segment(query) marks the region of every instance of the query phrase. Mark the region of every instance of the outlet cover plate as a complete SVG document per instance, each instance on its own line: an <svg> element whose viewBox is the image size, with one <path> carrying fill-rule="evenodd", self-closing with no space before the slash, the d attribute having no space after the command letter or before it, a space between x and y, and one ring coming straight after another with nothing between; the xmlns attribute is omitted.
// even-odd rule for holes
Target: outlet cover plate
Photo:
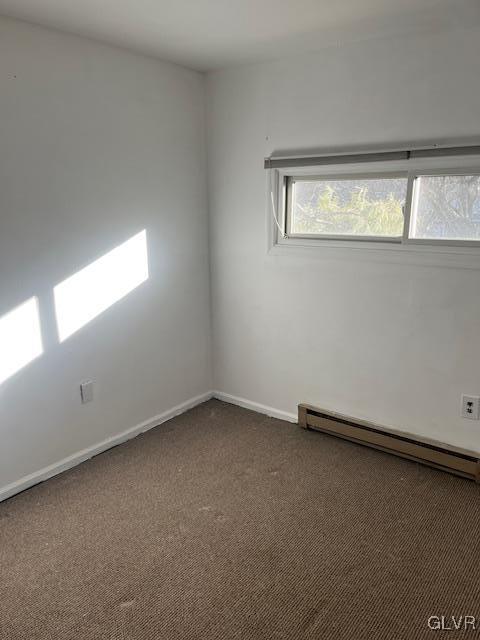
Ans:
<svg viewBox="0 0 480 640"><path fill-rule="evenodd" d="M80 389L82 405L93 401L93 381L89 380L84 382L80 384Z"/></svg>
<svg viewBox="0 0 480 640"><path fill-rule="evenodd" d="M480 416L480 397L476 396L462 395L461 415L464 418L475 420L479 420Z"/></svg>

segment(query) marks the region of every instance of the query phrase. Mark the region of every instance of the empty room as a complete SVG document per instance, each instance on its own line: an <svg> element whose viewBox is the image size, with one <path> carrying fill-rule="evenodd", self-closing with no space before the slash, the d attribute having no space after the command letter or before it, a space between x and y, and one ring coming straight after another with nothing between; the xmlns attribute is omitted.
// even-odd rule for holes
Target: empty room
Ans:
<svg viewBox="0 0 480 640"><path fill-rule="evenodd" d="M479 0L176 0L0 0L0 640L412 640L479 637L480 629L480 17Z"/></svg>

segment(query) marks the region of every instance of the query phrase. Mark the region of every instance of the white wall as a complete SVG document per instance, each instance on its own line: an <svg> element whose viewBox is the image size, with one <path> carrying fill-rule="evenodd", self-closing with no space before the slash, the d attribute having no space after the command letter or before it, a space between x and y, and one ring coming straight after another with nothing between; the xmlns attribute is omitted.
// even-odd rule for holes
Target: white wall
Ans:
<svg viewBox="0 0 480 640"><path fill-rule="evenodd" d="M284 411L295 412L298 402L307 402L450 443L480 451L480 423L459 418L460 393L480 394L480 270L454 267L440 257L423 261L415 255L381 252L329 249L267 255L264 156L279 150L363 145L476 136L480 133L480 30L465 30L328 48L314 55L211 73L208 78L209 170L215 389Z"/></svg>
<svg viewBox="0 0 480 640"><path fill-rule="evenodd" d="M200 74L82 39L12 21L0 19L0 316L34 295L40 299L45 354L0 386L0 490L11 483L167 410L211 388L207 220L204 131L204 79ZM58 343L51 297L52 287L144 228L148 234L150 279L62 344ZM87 377L96 381L96 398L92 404L80 405L78 384Z"/></svg>
<svg viewBox="0 0 480 640"><path fill-rule="evenodd" d="M212 389L204 123L204 77L191 71L82 39L0 18L0 317L33 295L39 297L45 353L0 386L0 491L47 467ZM302 400L480 451L480 425L458 418L460 393L480 393L480 275L477 268L458 268L439 257L424 261L414 256L340 249L274 254L266 252L265 174L262 157L280 150L478 136L480 105L479 71L480 33L472 29L450 33L373 42L327 49L315 55L214 73L208 77L209 191L211 215L211 265L215 376L213 386L222 392L292 413ZM144 228L148 233L150 279L63 343L58 343L52 300L52 287ZM81 406L77 385L88 377L96 381L95 402Z"/></svg>

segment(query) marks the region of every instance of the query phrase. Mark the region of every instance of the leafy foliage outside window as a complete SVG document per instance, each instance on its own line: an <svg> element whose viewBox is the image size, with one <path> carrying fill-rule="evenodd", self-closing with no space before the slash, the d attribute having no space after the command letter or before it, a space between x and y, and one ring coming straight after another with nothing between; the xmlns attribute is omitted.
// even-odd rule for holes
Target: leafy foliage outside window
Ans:
<svg viewBox="0 0 480 640"><path fill-rule="evenodd" d="M480 240L480 175L442 175L440 176L422 176L416 179L417 204L412 213L412 237L419 238Z"/></svg>
<svg viewBox="0 0 480 640"><path fill-rule="evenodd" d="M406 198L407 178L378 178L380 179L316 180L295 182L292 211L292 232L298 234L339 235L397 237L402 236L404 223L403 210Z"/></svg>

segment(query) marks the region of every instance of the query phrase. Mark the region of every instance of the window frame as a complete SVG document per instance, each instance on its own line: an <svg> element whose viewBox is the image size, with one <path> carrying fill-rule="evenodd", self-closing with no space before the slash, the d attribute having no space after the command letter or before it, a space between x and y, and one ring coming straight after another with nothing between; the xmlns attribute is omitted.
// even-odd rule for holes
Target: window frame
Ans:
<svg viewBox="0 0 480 640"><path fill-rule="evenodd" d="M473 249L480 249L480 240L466 240L410 237L412 221L412 211L415 194L415 184L418 177L449 175L480 175L480 156L475 156L432 158L363 162L335 165L287 167L269 169L268 207L270 223L269 244L270 249L275 246L332 247L379 248L420 250L450 248L471 253ZM318 179L379 179L388 177L407 178L407 186L402 237L380 236L369 236L334 234L298 234L290 232L292 195L291 183L296 181ZM279 226L275 221L276 216Z"/></svg>
<svg viewBox="0 0 480 640"><path fill-rule="evenodd" d="M416 186L416 180L421 177L450 176L460 176L465 175L480 176L480 165L473 167L465 167L434 169L421 171L414 171L410 172L409 181L411 184L411 193L409 206L406 208L405 215L404 228L406 235L404 242L408 244L461 247L480 247L480 239L476 240L443 239L435 238L421 238L409 237L412 230L412 213L418 193Z"/></svg>
<svg viewBox="0 0 480 640"><path fill-rule="evenodd" d="M404 231L398 236L379 236L339 234L315 234L295 233L291 231L292 224L293 188L295 183L305 181L352 180L356 179L360 180L398 178L406 179L405 210L407 205L409 183L408 176L408 172L404 171L390 172L386 171L384 172L340 173L328 175L322 174L295 176L287 176L285 185L286 191L285 213L284 220L284 229L285 235L289 238L322 239L331 240L342 240L365 242L372 242L401 243ZM404 228L405 226L405 211L404 209Z"/></svg>

